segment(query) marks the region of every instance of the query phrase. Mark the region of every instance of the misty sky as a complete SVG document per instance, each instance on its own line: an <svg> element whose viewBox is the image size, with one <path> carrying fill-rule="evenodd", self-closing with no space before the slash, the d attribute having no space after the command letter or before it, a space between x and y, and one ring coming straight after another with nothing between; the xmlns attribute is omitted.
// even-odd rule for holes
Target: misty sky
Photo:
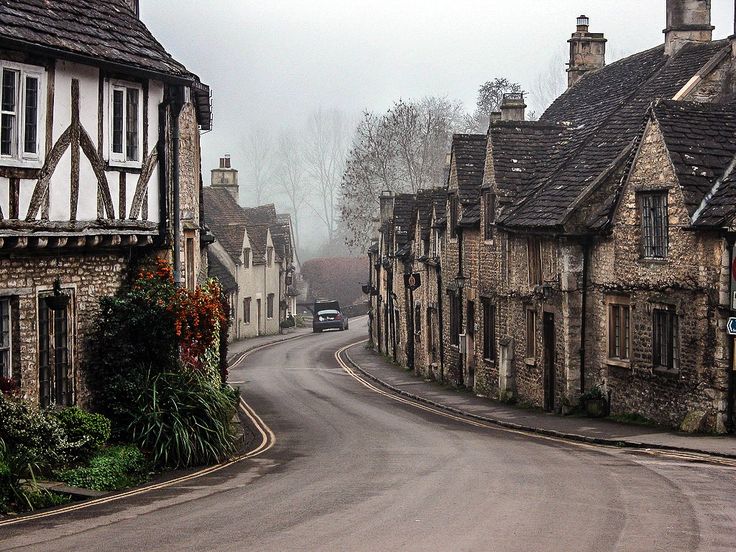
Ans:
<svg viewBox="0 0 736 552"><path fill-rule="evenodd" d="M439 95L462 100L471 111L479 84L502 75L530 90L555 59L563 63L568 39L575 28L575 18L583 12L591 18L591 32L604 32L608 40L609 58L618 58L662 43L665 20L665 0L373 0L367 3L348 0L140 0L142 18L166 49L213 88L214 130L202 137L204 181L222 153L230 153L237 169L247 129L262 127L298 131L311 111L319 107L338 108L356 117L362 109L384 111L394 99ZM713 22L717 39L733 33L734 0L713 0Z"/></svg>

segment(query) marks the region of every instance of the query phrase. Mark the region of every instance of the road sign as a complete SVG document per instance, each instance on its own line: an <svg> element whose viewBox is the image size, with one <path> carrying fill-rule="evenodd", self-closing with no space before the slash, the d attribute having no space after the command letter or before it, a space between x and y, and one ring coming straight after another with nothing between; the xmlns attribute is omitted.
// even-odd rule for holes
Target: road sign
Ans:
<svg viewBox="0 0 736 552"><path fill-rule="evenodd" d="M736 317L732 317L728 319L727 328L727 330L728 334L732 336L736 336Z"/></svg>

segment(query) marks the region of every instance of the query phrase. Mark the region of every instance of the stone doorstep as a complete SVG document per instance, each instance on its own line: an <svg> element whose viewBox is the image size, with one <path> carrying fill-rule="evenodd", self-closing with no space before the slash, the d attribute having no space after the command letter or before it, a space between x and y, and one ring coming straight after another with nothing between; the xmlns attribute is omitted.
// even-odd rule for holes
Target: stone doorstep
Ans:
<svg viewBox="0 0 736 552"><path fill-rule="evenodd" d="M68 486L62 482L44 481L35 482L39 487L48 491L64 494L68 494L74 497L81 498L97 498L107 494L107 492Z"/></svg>

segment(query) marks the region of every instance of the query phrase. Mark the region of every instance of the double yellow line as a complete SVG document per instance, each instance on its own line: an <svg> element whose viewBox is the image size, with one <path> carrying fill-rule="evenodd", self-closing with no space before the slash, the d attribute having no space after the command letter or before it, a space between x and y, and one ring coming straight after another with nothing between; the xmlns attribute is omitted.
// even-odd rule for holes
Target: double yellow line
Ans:
<svg viewBox="0 0 736 552"><path fill-rule="evenodd" d="M638 449L593 443L587 443L568 438L551 436L522 429L515 429L492 423L461 416L445 410L425 404L415 399L407 398L393 392L387 391L378 387L353 369L343 358L347 350L362 343L366 344L367 340L361 340L343 347L336 352L334 356L337 362L344 371L363 386L378 394L395 401L432 414L456 421L465 425L513 434L588 450L628 451L645 455L693 463L717 465L723 467L736 468L736 461L732 459L711 456L683 451L644 448Z"/></svg>
<svg viewBox="0 0 736 552"><path fill-rule="evenodd" d="M219 471L245 460L261 455L273 447L276 442L275 434L256 412L240 397L239 409L247 416L260 435L261 441L257 447L249 452L235 457L228 461L212 466L207 467L192 473L159 483L152 484L122 492L46 511L0 521L0 527L9 526L55 516L121 500L188 482ZM255 348L240 355L232 367L237 367L247 356L277 343L271 343Z"/></svg>

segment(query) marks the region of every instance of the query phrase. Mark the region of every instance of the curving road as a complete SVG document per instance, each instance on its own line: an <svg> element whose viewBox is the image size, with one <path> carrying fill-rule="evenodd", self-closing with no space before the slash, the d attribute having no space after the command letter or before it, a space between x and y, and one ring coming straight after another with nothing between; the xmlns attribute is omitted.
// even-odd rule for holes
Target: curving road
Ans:
<svg viewBox="0 0 736 552"><path fill-rule="evenodd" d="M333 355L338 348L365 336L365 322L356 321L349 332L312 335L257 352L230 375L233 380L242 381L246 400L276 434L275 446L262 455L205 477L117 502L0 529L0 549L71 551L127 550L338 551L364 550L389 551L512 551L680 551L736 550L736 468L683 462L543 440L494 429L480 428L442 417L390 399L366 388L340 368Z"/></svg>

